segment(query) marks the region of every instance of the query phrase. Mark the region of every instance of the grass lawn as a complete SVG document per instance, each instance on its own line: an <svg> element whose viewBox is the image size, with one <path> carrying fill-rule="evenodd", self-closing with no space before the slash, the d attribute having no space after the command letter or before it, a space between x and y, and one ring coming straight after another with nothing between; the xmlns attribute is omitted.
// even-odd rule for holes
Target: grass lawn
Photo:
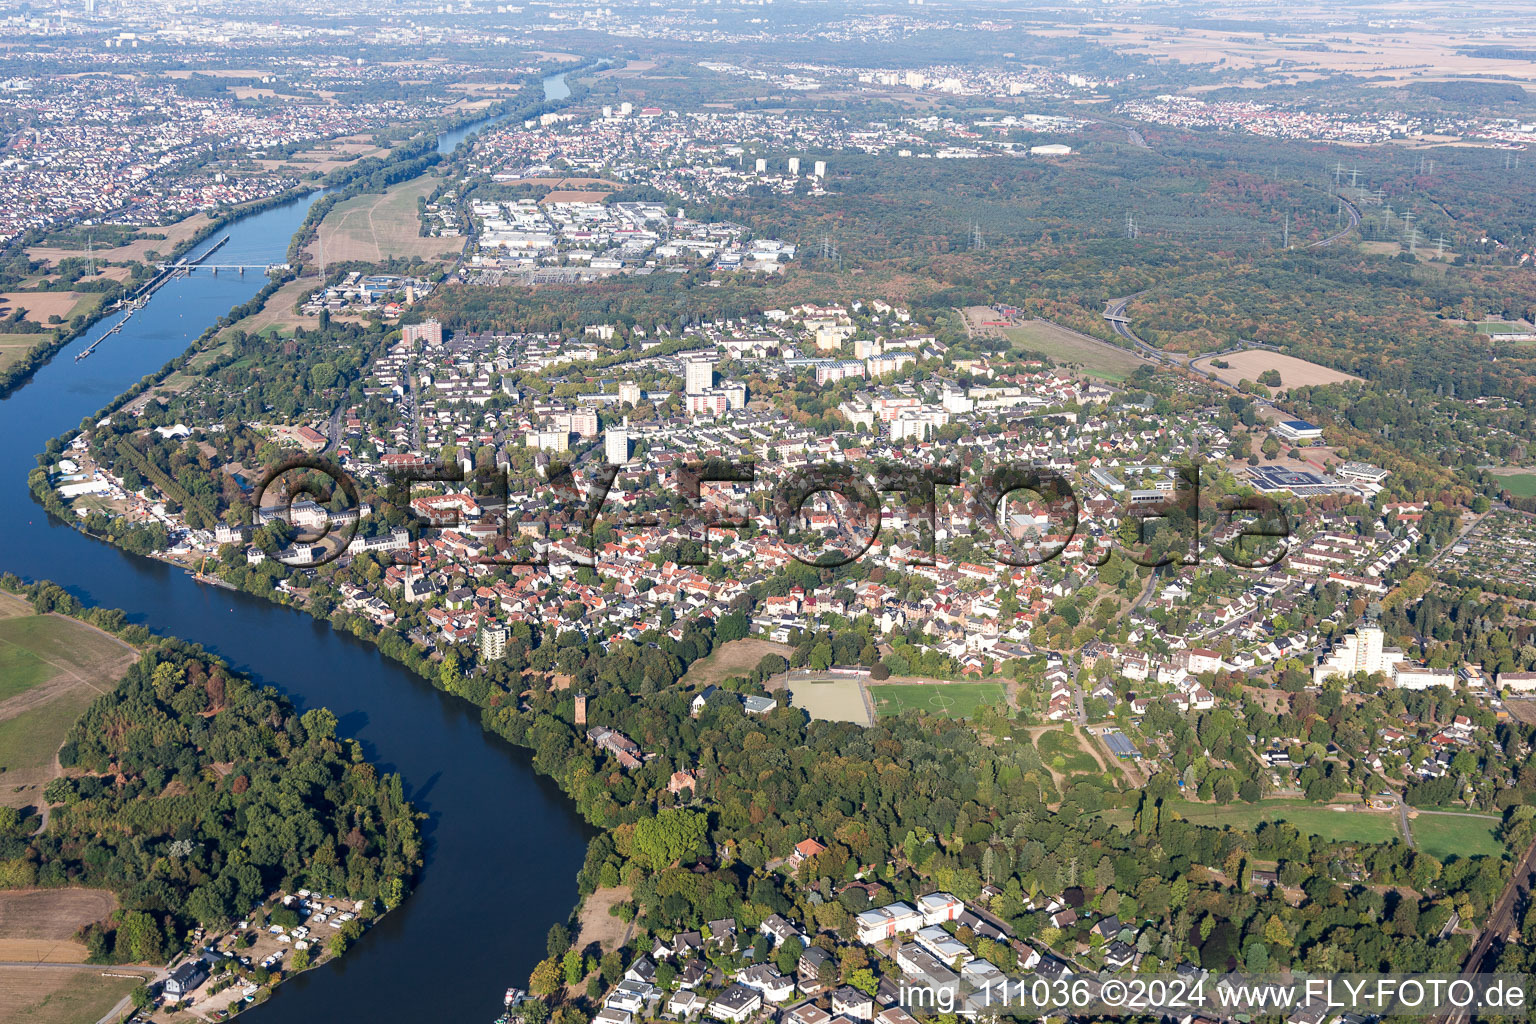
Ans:
<svg viewBox="0 0 1536 1024"><path fill-rule="evenodd" d="M93 1024L139 984L136 979L106 976L90 971L51 970L32 968L0 967L0 1020L45 1024Z"/></svg>
<svg viewBox="0 0 1536 1024"><path fill-rule="evenodd" d="M1084 374L1111 381L1122 381L1143 362L1133 352L1082 335L1047 321L1035 320L1003 331L1017 349L1044 354L1058 364L1079 366Z"/></svg>
<svg viewBox="0 0 1536 1024"><path fill-rule="evenodd" d="M53 675L54 669L27 648L0 642L0 700L22 693ZM10 631L0 630L0 635Z"/></svg>
<svg viewBox="0 0 1536 1024"><path fill-rule="evenodd" d="M53 332L44 333L0 333L0 370L6 369L22 359L36 346L52 340Z"/></svg>
<svg viewBox="0 0 1536 1024"><path fill-rule="evenodd" d="M1442 861L1452 857L1499 856L1505 849L1494 834L1499 822L1477 817L1434 814L1422 814L1412 819L1411 826L1417 847Z"/></svg>
<svg viewBox="0 0 1536 1024"><path fill-rule="evenodd" d="M98 694L93 690L81 687L70 690L14 717L0 722L0 777L6 790L4 803L11 806L18 802L10 799L12 787L27 784L41 788L52 775L52 760L75 722ZM36 803L35 795L19 801L23 805Z"/></svg>
<svg viewBox="0 0 1536 1024"><path fill-rule="evenodd" d="M1075 774L1099 774L1101 770L1097 761L1081 747L1075 729L1071 734L1059 729L1042 732L1036 737L1036 746L1043 760L1060 772Z"/></svg>
<svg viewBox="0 0 1536 1024"><path fill-rule="evenodd" d="M731 641L717 648L706 657L694 663L681 681L688 687L701 687L712 684L717 685L725 679L732 676L749 677L763 657L772 653L787 659L794 649L788 645L757 638L748 637Z"/></svg>
<svg viewBox="0 0 1536 1024"><path fill-rule="evenodd" d="M1338 811L1300 800L1268 800L1255 804L1236 803L1224 805L1175 802L1174 809L1186 819L1194 823L1215 827L1228 826L1252 832L1264 821L1284 820L1294 825L1303 832L1332 841L1386 843L1400 837L1396 815L1376 812Z"/></svg>
<svg viewBox="0 0 1536 1024"><path fill-rule="evenodd" d="M1005 691L1002 683L948 683L944 684L897 684L873 685L868 687L879 715L893 715L909 709L916 709L953 718L969 718L983 705L1002 705L1005 700Z"/></svg>
<svg viewBox="0 0 1536 1024"><path fill-rule="evenodd" d="M1510 492L1513 496L1522 498L1536 496L1536 473L1517 473L1508 475L1501 475L1496 478L1499 485Z"/></svg>
<svg viewBox="0 0 1536 1024"><path fill-rule="evenodd" d="M326 262L358 260L378 263L394 256L408 258L417 256L428 259L451 256L461 251L464 245L463 237L421 237L417 200L433 191L439 182L430 175L423 175L391 187L383 194L365 193L340 202L327 214L320 228ZM318 259L318 249L311 244L311 259Z"/></svg>
<svg viewBox="0 0 1536 1024"><path fill-rule="evenodd" d="M137 656L131 647L94 628L61 616L32 614L27 604L6 596L0 603L0 715L0 803L16 807L36 804L42 787L54 776L54 756L74 722L95 697L110 690Z"/></svg>

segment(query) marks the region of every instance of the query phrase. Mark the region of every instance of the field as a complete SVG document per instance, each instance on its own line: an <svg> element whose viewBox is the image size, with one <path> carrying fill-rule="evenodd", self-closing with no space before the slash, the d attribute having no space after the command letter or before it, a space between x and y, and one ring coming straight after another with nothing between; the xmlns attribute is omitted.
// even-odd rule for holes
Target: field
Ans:
<svg viewBox="0 0 1536 1024"><path fill-rule="evenodd" d="M793 706L804 709L813 720L852 722L864 726L872 725L859 680L853 679L836 679L823 681L795 680L792 685Z"/></svg>
<svg viewBox="0 0 1536 1024"><path fill-rule="evenodd" d="M1112 381L1122 381L1144 361L1135 353L1043 320L1032 320L1018 327L1004 329L1004 333L1018 349L1042 353L1058 364L1078 368L1084 374Z"/></svg>
<svg viewBox="0 0 1536 1024"><path fill-rule="evenodd" d="M1499 485L1510 492L1515 497L1529 497L1536 496L1536 473L1526 472L1516 472L1507 474L1496 474Z"/></svg>
<svg viewBox="0 0 1536 1024"><path fill-rule="evenodd" d="M226 334L240 329L249 335L256 335L273 328L291 333L294 327L318 328L318 316L304 315L296 312L296 304L316 287L315 280L299 278L280 286L266 301L260 309L228 328Z"/></svg>
<svg viewBox="0 0 1536 1024"><path fill-rule="evenodd" d="M615 949L622 945L627 933L627 925L622 919L609 914L611 908L632 898L632 889L624 886L597 889L584 900L579 916L574 948L584 950L593 943L599 943L604 951Z"/></svg>
<svg viewBox="0 0 1536 1024"><path fill-rule="evenodd" d="M116 898L110 891L78 888L0 891L0 962L78 963L84 961L87 954L84 946L72 939L82 926L105 919L117 907Z"/></svg>
<svg viewBox="0 0 1536 1024"><path fill-rule="evenodd" d="M34 347L49 340L54 336L50 333L25 334L7 333L0 333L0 372L22 359Z"/></svg>
<svg viewBox="0 0 1536 1024"><path fill-rule="evenodd" d="M105 249L98 247L94 249L94 258L107 262L121 262L131 260L144 260L149 252L154 251L167 258L177 245L190 240L197 232L206 228L211 222L207 215L200 212L170 225L144 228L144 234L165 234L163 239L141 238L123 245ZM55 263L66 257L87 255L85 247L34 246L26 251L31 258Z"/></svg>
<svg viewBox="0 0 1536 1024"><path fill-rule="evenodd" d="M1073 774L1096 774L1102 771L1099 762L1081 746L1076 731L1069 733L1059 728L1041 732L1036 738L1035 744L1043 760L1058 771Z"/></svg>
<svg viewBox="0 0 1536 1024"><path fill-rule="evenodd" d="M1211 804L1175 803L1174 810L1191 822L1218 828L1225 826L1251 831L1264 821L1283 820L1296 825L1301 831L1333 841L1384 843L1400 837L1395 814L1351 810L1341 811L1298 800L1270 800L1255 804L1236 803L1224 805Z"/></svg>
<svg viewBox="0 0 1536 1024"><path fill-rule="evenodd" d="M137 657L131 647L92 627L60 616L32 614L26 603L8 595L0 595L0 681L0 803L18 808L36 804L40 790L55 774L54 757L70 726L96 696L106 692Z"/></svg>
<svg viewBox="0 0 1536 1024"><path fill-rule="evenodd" d="M255 161L263 171L272 172L285 168L296 174L315 172L323 174L366 158L384 156L388 151L373 144L371 136L360 135L327 140L280 160L276 159L266 159ZM248 90L254 92L268 92L268 90Z"/></svg>
<svg viewBox="0 0 1536 1024"><path fill-rule="evenodd" d="M1439 814L1420 814L1411 818L1410 824L1417 847L1442 861L1454 856L1467 857L1482 855L1497 857L1503 852L1503 845L1494 834L1499 822L1488 819L1463 815Z"/></svg>
<svg viewBox="0 0 1536 1024"><path fill-rule="evenodd" d="M894 715L910 709L916 709L953 718L969 718L983 705L1001 705L1006 701L1002 683L941 683L937 684L896 684L874 685L868 687L878 715Z"/></svg>
<svg viewBox="0 0 1536 1024"><path fill-rule="evenodd" d="M1490 27L1488 22L1460 20L1452 28L1439 23L1442 19L1427 17L1424 26L1383 31L1350 32L1347 42L1322 29L1279 32L1237 32L1224 28L1170 27L1166 25L1095 27L1094 42L1120 52L1185 64L1214 64L1219 59L1225 67L1254 70L1255 75L1244 83L1250 88L1273 82L1305 81L1334 72L1360 76L1382 86L1400 86L1407 81L1447 80L1462 77L1493 77L1528 80L1536 76L1536 68L1528 61L1480 57L1462 52L1463 48L1484 45L1511 38L1494 27L1490 37L1473 31ZM1036 31L1043 36L1078 36L1078 28L1054 27ZM1297 8L1289 13L1298 19L1317 18L1315 12ZM1499 7L1480 9L1478 14L1497 19ZM1437 12L1427 9L1419 13L1427 16Z"/></svg>
<svg viewBox="0 0 1536 1024"><path fill-rule="evenodd" d="M18 309L25 309L27 313L26 319L37 324L47 324L50 316L57 316L66 321L75 314L88 312L100 303L101 293L66 291L14 291L0 293L0 302L4 302L3 311L6 316Z"/></svg>
<svg viewBox="0 0 1536 1024"><path fill-rule="evenodd" d="M1512 717L1526 725L1536 725L1536 699L1526 698L1517 698L1506 701L1505 704Z"/></svg>
<svg viewBox="0 0 1536 1024"><path fill-rule="evenodd" d="M787 659L793 648L787 645L754 638L743 638L726 643L712 652L709 656L694 663L682 679L684 686L697 687L719 683L728 677L749 675L763 657L769 654L776 654Z"/></svg>
<svg viewBox="0 0 1536 1024"><path fill-rule="evenodd" d="M1302 359L1261 349L1256 349L1196 360L1193 365L1216 374L1219 379L1230 385L1235 385L1242 379L1257 381L1260 374L1269 369L1278 370L1281 380L1280 392L1296 386L1319 385L1361 380L1355 376L1318 365ZM1210 358L1219 358L1230 365L1225 368L1213 367Z"/></svg>
<svg viewBox="0 0 1536 1024"><path fill-rule="evenodd" d="M128 974L123 968L104 968L85 970L38 967L0 967L0 1020L38 1024L95 1024L140 983L135 978L107 976L104 971L117 975Z"/></svg>
<svg viewBox="0 0 1536 1024"><path fill-rule="evenodd" d="M325 263L354 260L375 263L394 257L427 259L450 256L462 250L464 238L420 237L417 199L432 192L438 182L429 175L423 175L392 187L383 194L363 194L340 203L326 215L320 229ZM311 261L319 256L312 243L308 251Z"/></svg>

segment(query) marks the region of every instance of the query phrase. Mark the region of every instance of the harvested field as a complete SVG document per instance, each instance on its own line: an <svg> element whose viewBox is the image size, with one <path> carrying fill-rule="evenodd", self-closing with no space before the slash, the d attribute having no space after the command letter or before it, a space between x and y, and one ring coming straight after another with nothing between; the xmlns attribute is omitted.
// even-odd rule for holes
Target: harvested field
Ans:
<svg viewBox="0 0 1536 1024"><path fill-rule="evenodd" d="M73 938L83 926L106 919L117 907L116 896L109 891L83 888L65 888L0 891L0 962L27 962L76 963L86 960L86 949Z"/></svg>
<svg viewBox="0 0 1536 1024"><path fill-rule="evenodd" d="M431 192L438 182L429 175L423 175L392 187L383 194L370 193L356 196L339 204L326 215L320 229L326 263L352 260L377 264L391 257L434 259L452 256L462 250L465 238L421 237L417 200ZM317 256L313 242L308 249L310 261Z"/></svg>
<svg viewBox="0 0 1536 1024"><path fill-rule="evenodd" d="M1226 384L1235 385L1242 379L1256 381L1261 373L1274 368L1279 374L1281 381L1279 392L1294 387L1357 381L1361 378L1298 358L1261 349L1256 349L1196 360L1193 366L1213 372ZM1211 362L1212 358L1219 358L1229 364L1227 368L1214 367Z"/></svg>
<svg viewBox="0 0 1536 1024"><path fill-rule="evenodd" d="M95 1024L140 983L136 978L112 976L129 974L124 969L111 967L86 970L34 967L0 967L0 1020L38 1024Z"/></svg>
<svg viewBox="0 0 1536 1024"><path fill-rule="evenodd" d="M27 309L27 320L46 325L50 316L57 316L65 320L98 304L101 297L99 293L87 293L71 291L18 291L0 293L0 299L4 304L0 312L8 316L18 309Z"/></svg>
<svg viewBox="0 0 1536 1024"><path fill-rule="evenodd" d="M1528 698L1514 698L1504 703L1511 716L1526 725L1536 725L1536 699Z"/></svg>
<svg viewBox="0 0 1536 1024"><path fill-rule="evenodd" d="M1410 80L1442 80L1469 77L1531 80L1536 77L1536 64L1516 59L1483 57L1463 50L1503 42L1518 46L1518 37L1471 31L1471 24L1451 30L1426 27L1350 34L1346 43L1327 30L1265 33L1233 31L1221 28L1175 28L1161 24L1117 26L1093 37L1096 43L1119 52L1185 64L1212 64L1220 59L1226 67L1261 71L1263 83L1292 80L1303 74L1345 73L1369 78L1374 85L1399 86ZM1043 36L1078 36L1078 28L1050 28L1036 31ZM1479 10L1482 15L1493 16L1494 10ZM1283 65L1284 74L1272 70Z"/></svg>
<svg viewBox="0 0 1536 1024"><path fill-rule="evenodd" d="M604 191L589 191L559 190L550 192L539 200L541 204L569 203L600 203L608 193Z"/></svg>
<svg viewBox="0 0 1536 1024"><path fill-rule="evenodd" d="M145 227L143 233L166 235L163 239L143 238L109 249L94 249L95 258L102 261L119 262L130 260L144 260L148 252L153 251L168 257L175 247L191 238L209 225L210 221L206 214L200 212L170 225ZM85 249L38 246L27 249L27 253L31 258L56 263L62 258L87 255Z"/></svg>
<svg viewBox="0 0 1536 1024"><path fill-rule="evenodd" d="M265 171L275 171L280 168L296 169L302 173L314 172L327 173L337 168L347 166L364 158L383 156L388 152L387 148L374 145L370 136L349 136L319 143L314 146L297 152L283 159L263 159L255 162Z"/></svg>

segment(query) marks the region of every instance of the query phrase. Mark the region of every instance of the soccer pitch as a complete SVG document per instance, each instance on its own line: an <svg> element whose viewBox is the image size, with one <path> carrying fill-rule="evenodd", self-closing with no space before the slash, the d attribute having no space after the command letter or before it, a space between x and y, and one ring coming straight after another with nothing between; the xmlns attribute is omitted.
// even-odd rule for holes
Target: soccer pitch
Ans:
<svg viewBox="0 0 1536 1024"><path fill-rule="evenodd" d="M868 687L879 715L895 715L910 708L954 718L969 718L983 705L1002 705L1005 700L1004 688L1002 683L952 683L948 684L898 684L872 685Z"/></svg>

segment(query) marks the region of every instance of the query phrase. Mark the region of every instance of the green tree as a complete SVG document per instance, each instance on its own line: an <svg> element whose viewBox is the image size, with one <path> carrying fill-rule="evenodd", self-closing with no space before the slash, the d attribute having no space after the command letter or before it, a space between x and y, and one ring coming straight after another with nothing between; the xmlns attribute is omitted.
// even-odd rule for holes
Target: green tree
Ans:
<svg viewBox="0 0 1536 1024"><path fill-rule="evenodd" d="M703 813L679 809L668 809L651 818L636 823L633 836L635 859L652 870L659 870L699 849L707 833L707 818Z"/></svg>

